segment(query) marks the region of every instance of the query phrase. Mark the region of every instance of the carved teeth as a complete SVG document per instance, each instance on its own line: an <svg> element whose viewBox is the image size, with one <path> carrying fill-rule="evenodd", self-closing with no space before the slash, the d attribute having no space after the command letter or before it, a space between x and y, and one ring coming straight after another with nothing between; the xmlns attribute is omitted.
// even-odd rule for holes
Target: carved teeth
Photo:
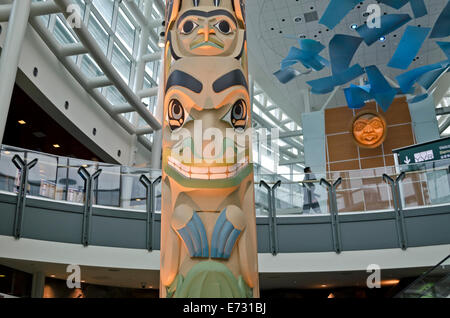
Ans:
<svg viewBox="0 0 450 318"><path fill-rule="evenodd" d="M209 170L208 167L191 167L191 172L194 174L208 174Z"/></svg>
<svg viewBox="0 0 450 318"><path fill-rule="evenodd" d="M238 163L231 166L207 167L198 167L185 165L173 157L168 157L168 165L175 169L179 173L187 178L193 179L206 180L219 180L224 179L231 178L235 177L238 173L248 165L249 160L246 156L244 163Z"/></svg>
<svg viewBox="0 0 450 318"><path fill-rule="evenodd" d="M211 167L209 168L209 172L213 174L222 174L227 172L227 167L225 166L223 167Z"/></svg>

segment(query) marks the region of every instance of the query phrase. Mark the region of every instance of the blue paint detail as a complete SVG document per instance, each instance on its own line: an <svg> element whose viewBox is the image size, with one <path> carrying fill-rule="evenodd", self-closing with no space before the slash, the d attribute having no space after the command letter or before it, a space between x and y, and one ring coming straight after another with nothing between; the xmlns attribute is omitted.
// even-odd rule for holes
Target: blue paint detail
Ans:
<svg viewBox="0 0 450 318"><path fill-rule="evenodd" d="M319 23L324 25L333 30L342 20L361 0L331 0L324 14L320 20Z"/></svg>
<svg viewBox="0 0 450 318"><path fill-rule="evenodd" d="M450 36L450 2L449 0L446 6L438 18L435 24L431 33L430 38L443 38L449 36Z"/></svg>
<svg viewBox="0 0 450 318"><path fill-rule="evenodd" d="M359 47L362 42L362 38L350 36L349 35L337 34L331 40L329 46L330 59L332 70L333 75L337 75L346 71L349 67L355 53Z"/></svg>
<svg viewBox="0 0 450 318"><path fill-rule="evenodd" d="M227 220L224 225L221 231L218 242L218 258L224 258L224 252L226 243L231 233L234 229L234 227L232 223Z"/></svg>
<svg viewBox="0 0 450 318"><path fill-rule="evenodd" d="M427 37L427 36L431 29L413 26L408 26L397 48L395 53L392 58L388 64L389 67L401 69L405 70L409 68L410 64L412 63L423 44Z"/></svg>
<svg viewBox="0 0 450 318"><path fill-rule="evenodd" d="M201 220L196 212L194 212L190 221L181 229L177 231L180 235L188 250L191 257L205 257L205 258L209 256L209 250L206 232L205 228Z"/></svg>
<svg viewBox="0 0 450 318"><path fill-rule="evenodd" d="M224 209L217 220L214 229L211 242L211 257L213 258L217 258L218 256L218 243L220 234L224 225L227 220L226 219L226 209Z"/></svg>
<svg viewBox="0 0 450 318"><path fill-rule="evenodd" d="M224 258L227 259L231 257L231 253L238 239L241 232L240 230L234 229L228 239L225 246L224 253Z"/></svg>
<svg viewBox="0 0 450 318"><path fill-rule="evenodd" d="M191 237L186 227L185 228L178 230L178 232L186 246L191 257L194 257L195 253L195 251Z"/></svg>
<svg viewBox="0 0 450 318"><path fill-rule="evenodd" d="M209 246L208 242L205 228L202 221L201 220L197 213L194 213L193 220L196 229L200 236L201 242L201 257L205 257L205 258L209 256Z"/></svg>
<svg viewBox="0 0 450 318"><path fill-rule="evenodd" d="M392 14L388 15L381 16L381 28L369 28L368 25L364 24L357 28L356 30L363 39L366 44L370 46L371 45L378 41L381 37L391 33L410 21L411 17L407 14Z"/></svg>
<svg viewBox="0 0 450 318"><path fill-rule="evenodd" d="M193 220L191 220L187 225L187 229L192 239L193 244L194 248L194 257L199 257L202 255L202 251L201 240L200 236L194 224Z"/></svg>

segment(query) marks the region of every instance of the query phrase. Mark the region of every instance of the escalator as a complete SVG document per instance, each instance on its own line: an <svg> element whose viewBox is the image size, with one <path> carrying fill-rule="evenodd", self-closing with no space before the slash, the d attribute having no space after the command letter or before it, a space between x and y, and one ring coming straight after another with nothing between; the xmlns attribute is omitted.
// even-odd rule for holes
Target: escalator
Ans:
<svg viewBox="0 0 450 318"><path fill-rule="evenodd" d="M438 264L426 272L394 297L396 298L450 298L450 254Z"/></svg>

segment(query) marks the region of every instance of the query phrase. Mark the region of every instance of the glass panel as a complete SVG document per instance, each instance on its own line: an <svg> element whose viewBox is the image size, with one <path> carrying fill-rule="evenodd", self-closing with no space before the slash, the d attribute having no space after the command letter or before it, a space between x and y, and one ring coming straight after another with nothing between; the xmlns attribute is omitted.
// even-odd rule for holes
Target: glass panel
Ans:
<svg viewBox="0 0 450 318"><path fill-rule="evenodd" d="M120 49L116 44L114 44L112 58L112 63L113 65L127 84L128 84L130 76L131 66L131 62Z"/></svg>
<svg viewBox="0 0 450 318"><path fill-rule="evenodd" d="M96 190L96 201L98 205L110 206L115 207L120 207L120 197L121 177L120 166L114 166L98 164L98 169L101 169L102 171L98 179Z"/></svg>
<svg viewBox="0 0 450 318"><path fill-rule="evenodd" d="M97 18L91 13L89 21L88 29L102 50L105 55L107 54L108 45L109 41L109 36L107 32L101 25Z"/></svg>
<svg viewBox="0 0 450 318"><path fill-rule="evenodd" d="M135 35L135 28L134 26L127 17L124 13L122 9L120 9L119 12L118 21L117 26L116 33L118 37L125 46L130 53L132 52L133 48L134 41Z"/></svg>
<svg viewBox="0 0 450 318"><path fill-rule="evenodd" d="M91 77L101 76L104 74L103 73L99 67L93 59L88 55L83 55L82 58L81 69L86 76Z"/></svg>
<svg viewBox="0 0 450 318"><path fill-rule="evenodd" d="M55 27L53 32L57 41L61 43L62 44L67 44L76 42L75 38L60 18L61 17L57 17L56 20Z"/></svg>
<svg viewBox="0 0 450 318"><path fill-rule="evenodd" d="M114 5L114 0L93 0L92 2L95 7L99 12L100 14L105 20L109 26L111 26L113 13Z"/></svg>
<svg viewBox="0 0 450 318"><path fill-rule="evenodd" d="M27 193L33 196L38 196L47 198L52 199L56 199L56 193L58 192L57 183L57 169L58 161L57 157L41 154L27 153L27 157L28 163L35 159L38 159L38 164L29 171L28 186Z"/></svg>
<svg viewBox="0 0 450 318"><path fill-rule="evenodd" d="M23 160L24 156L24 152L16 151L5 149L0 149L0 191L5 191L13 193L17 193L20 182L20 175L18 170L14 164L13 164L12 160L15 155L19 155Z"/></svg>

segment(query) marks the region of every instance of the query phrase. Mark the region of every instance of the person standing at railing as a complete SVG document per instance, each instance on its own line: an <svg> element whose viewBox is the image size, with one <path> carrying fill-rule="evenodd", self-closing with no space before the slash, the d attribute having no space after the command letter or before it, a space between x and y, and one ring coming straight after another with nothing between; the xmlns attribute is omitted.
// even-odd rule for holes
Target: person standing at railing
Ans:
<svg viewBox="0 0 450 318"><path fill-rule="evenodd" d="M315 192L315 184L312 182L303 182L303 196L304 200L303 209L303 214L309 214L311 209L317 214L321 214L321 211L319 203L317 199L318 195ZM306 167L304 170L305 176L303 181L317 181L316 176L312 172L310 167Z"/></svg>

